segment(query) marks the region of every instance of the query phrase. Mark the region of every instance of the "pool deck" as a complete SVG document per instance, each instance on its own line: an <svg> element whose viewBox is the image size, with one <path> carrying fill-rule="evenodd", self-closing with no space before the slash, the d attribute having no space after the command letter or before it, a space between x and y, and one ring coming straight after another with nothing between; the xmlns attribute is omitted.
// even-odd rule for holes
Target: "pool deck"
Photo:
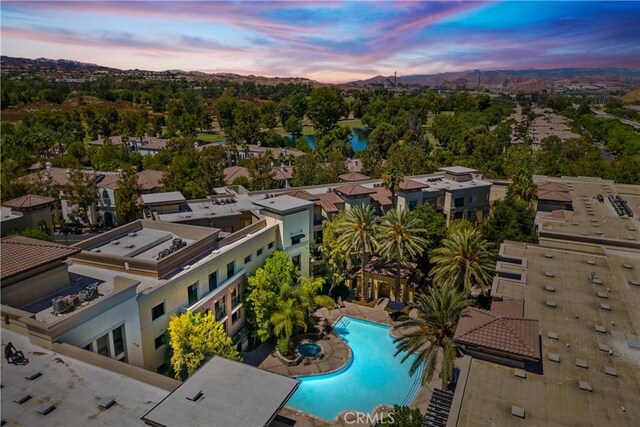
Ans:
<svg viewBox="0 0 640 427"><path fill-rule="evenodd" d="M346 364L350 356L350 349L347 344L334 334L330 333L328 338L319 342L325 349L325 358L305 365L305 362L293 367L286 367L274 356L269 356L260 364L260 368L292 377L326 373L337 370ZM345 307L329 310L322 308L314 313L318 318L325 319L327 323L333 325L341 316L345 315L394 327L394 322L390 319L389 313L385 311L382 305L373 308L356 304L345 302ZM324 421L286 407L278 413L282 416L294 421L296 427L322 427L331 425L342 426L353 426L359 424L347 423L340 415L335 423L328 423ZM426 412L434 388L440 388L439 370L437 368L432 381L422 386L416 398L411 406L419 409L422 413ZM376 413L380 413L384 410L378 406ZM392 329L391 334L396 335L396 331ZM328 352L329 348L332 353Z"/></svg>

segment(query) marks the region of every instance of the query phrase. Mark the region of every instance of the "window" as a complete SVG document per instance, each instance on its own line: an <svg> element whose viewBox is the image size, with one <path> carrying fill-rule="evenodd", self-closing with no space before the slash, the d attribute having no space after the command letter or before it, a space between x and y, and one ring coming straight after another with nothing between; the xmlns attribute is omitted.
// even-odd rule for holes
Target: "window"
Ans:
<svg viewBox="0 0 640 427"><path fill-rule="evenodd" d="M114 346L114 354L117 356L125 351L124 344L124 326L120 326L112 331L113 340Z"/></svg>
<svg viewBox="0 0 640 427"><path fill-rule="evenodd" d="M454 206L456 207L460 207L464 206L464 197L459 197L454 199Z"/></svg>
<svg viewBox="0 0 640 427"><path fill-rule="evenodd" d="M261 248L257 250L256 255L257 257L261 256L263 252L263 248Z"/></svg>
<svg viewBox="0 0 640 427"><path fill-rule="evenodd" d="M227 264L227 278L229 278L235 274L235 261L233 261Z"/></svg>
<svg viewBox="0 0 640 427"><path fill-rule="evenodd" d="M410 211L414 210L417 206L417 201L410 201L408 206Z"/></svg>
<svg viewBox="0 0 640 427"><path fill-rule="evenodd" d="M474 201L475 197L474 196L470 196L469 198L469 202L470 204L474 203L475 199Z"/></svg>
<svg viewBox="0 0 640 427"><path fill-rule="evenodd" d="M211 292L217 288L218 284L218 280L217 271L216 271L209 274L208 279L209 288L209 292Z"/></svg>
<svg viewBox="0 0 640 427"><path fill-rule="evenodd" d="M105 356L110 357L109 342L109 334L105 334L104 336L100 337L97 341L97 353Z"/></svg>
<svg viewBox="0 0 640 427"><path fill-rule="evenodd" d="M296 268L300 269L300 255L297 255L292 257L292 262Z"/></svg>
<svg viewBox="0 0 640 427"><path fill-rule="evenodd" d="M271 241L268 245L268 249L272 249L274 245L274 241Z"/></svg>
<svg viewBox="0 0 640 427"><path fill-rule="evenodd" d="M198 300L198 282L196 282L188 287L187 289L188 299L188 305L191 306L197 302Z"/></svg>
<svg viewBox="0 0 640 427"><path fill-rule="evenodd" d="M235 324L241 318L240 314L241 310L238 310L233 313L231 318L232 324Z"/></svg>
<svg viewBox="0 0 640 427"><path fill-rule="evenodd" d="M163 336L164 338L164 333L154 339L155 350L156 349L158 349L164 345L164 341Z"/></svg>
<svg viewBox="0 0 640 427"><path fill-rule="evenodd" d="M251 262L252 257L253 256L249 255L244 258L244 263L245 265L249 263L250 262Z"/></svg>
<svg viewBox="0 0 640 427"><path fill-rule="evenodd" d="M215 317L216 321L221 321L226 315L226 304L225 297L223 297L223 298L215 303Z"/></svg>
<svg viewBox="0 0 640 427"><path fill-rule="evenodd" d="M236 307L242 302L241 299L238 288L236 288L232 290L231 297L232 307L234 308Z"/></svg>
<svg viewBox="0 0 640 427"><path fill-rule="evenodd" d="M165 314L165 309L164 302L161 303L152 308L152 321L157 319Z"/></svg>

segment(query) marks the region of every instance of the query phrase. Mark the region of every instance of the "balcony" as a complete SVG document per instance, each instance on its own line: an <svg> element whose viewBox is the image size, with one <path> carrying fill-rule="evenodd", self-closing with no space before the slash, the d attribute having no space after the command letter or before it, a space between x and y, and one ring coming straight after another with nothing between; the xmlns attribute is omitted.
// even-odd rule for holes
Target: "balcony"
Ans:
<svg viewBox="0 0 640 427"><path fill-rule="evenodd" d="M214 301L219 299L223 295L228 295L235 286L239 286L246 282L246 277L244 266L236 272L233 276L224 281L219 283L217 287L203 297L196 303L189 307L183 307L181 311L201 311L208 308L211 309ZM228 298L230 298L229 294Z"/></svg>
<svg viewBox="0 0 640 427"><path fill-rule="evenodd" d="M240 307L242 303L242 299L240 295L236 295L231 298L232 309L235 311L235 309Z"/></svg>

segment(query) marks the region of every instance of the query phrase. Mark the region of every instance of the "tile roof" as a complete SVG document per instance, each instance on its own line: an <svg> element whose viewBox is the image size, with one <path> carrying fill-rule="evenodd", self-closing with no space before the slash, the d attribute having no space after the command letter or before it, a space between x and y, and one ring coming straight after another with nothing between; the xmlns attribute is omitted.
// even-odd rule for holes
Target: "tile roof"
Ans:
<svg viewBox="0 0 640 427"><path fill-rule="evenodd" d="M102 175L99 177L99 181L97 185L98 188L107 188L115 190L117 188L117 184L121 177L116 174L111 174L109 175Z"/></svg>
<svg viewBox="0 0 640 427"><path fill-rule="evenodd" d="M55 261L62 260L81 251L79 248L67 246L30 238L19 236L4 237L0 242L0 257L1 261L0 272L0 279L4 280L8 278L50 263Z"/></svg>
<svg viewBox="0 0 640 427"><path fill-rule="evenodd" d="M296 190L292 191L283 193L284 194L310 201L320 201L320 200L317 196L310 193L304 190Z"/></svg>
<svg viewBox="0 0 640 427"><path fill-rule="evenodd" d="M292 178L293 174L293 169L295 169L291 166L280 166L282 167L277 167L273 168L274 172L273 174L273 178L278 181L287 180Z"/></svg>
<svg viewBox="0 0 640 427"><path fill-rule="evenodd" d="M328 213L335 213L340 212L336 204L343 204L344 200L337 194L332 192L330 193L313 194L319 199L316 204L321 206L324 211Z"/></svg>
<svg viewBox="0 0 640 427"><path fill-rule="evenodd" d="M567 185L559 183L551 182L546 182L538 184L538 190L551 191L569 192L571 190L570 189Z"/></svg>
<svg viewBox="0 0 640 427"><path fill-rule="evenodd" d="M334 187L334 191L343 195L347 196L351 196L366 195L375 193L375 190L368 188L362 186L357 184L352 184L344 186L335 188Z"/></svg>
<svg viewBox="0 0 640 427"><path fill-rule="evenodd" d="M364 265L365 273L367 273L390 278L396 278L397 266L397 262L395 259L391 259L374 256ZM409 284L418 285L423 277L423 273L417 268L417 264L412 262L402 261L400 267L400 278L408 280ZM349 277L353 278L360 277L361 272L361 268L359 267L350 273Z"/></svg>
<svg viewBox="0 0 640 427"><path fill-rule="evenodd" d="M570 193L562 191L554 190L542 190L538 189L538 200L556 201L567 202L571 202L572 200Z"/></svg>
<svg viewBox="0 0 640 427"><path fill-rule="evenodd" d="M382 206L390 206L393 204L391 198L391 194L390 190L389 190L384 187L374 187L375 193L370 195L371 199L377 202Z"/></svg>
<svg viewBox="0 0 640 427"><path fill-rule="evenodd" d="M237 166L233 166L224 169L225 182L228 184L232 184L235 179L239 177L244 177L249 178L248 168Z"/></svg>
<svg viewBox="0 0 640 427"><path fill-rule="evenodd" d="M541 352L539 338L539 328L537 320L524 319L520 317L508 317L489 311L469 307L465 312L465 317L462 317L458 323L453 340L459 343L506 353L536 361L540 359Z"/></svg>
<svg viewBox="0 0 640 427"><path fill-rule="evenodd" d="M410 180L403 180L399 185L399 189L403 191L417 190L430 187L429 186L429 185L413 180L408 179Z"/></svg>
<svg viewBox="0 0 640 427"><path fill-rule="evenodd" d="M361 160L357 159L346 160L347 171L355 173L360 173L362 170L362 164Z"/></svg>
<svg viewBox="0 0 640 427"><path fill-rule="evenodd" d="M138 184L142 190L149 190L158 189L162 188L162 184L163 172L155 170L144 170L138 173Z"/></svg>
<svg viewBox="0 0 640 427"><path fill-rule="evenodd" d="M24 196L13 199L5 202L3 205L17 210L26 209L38 206L49 204L54 202L54 198L38 195L33 195L29 194Z"/></svg>
<svg viewBox="0 0 640 427"><path fill-rule="evenodd" d="M343 182L352 182L368 180L370 179L369 177L360 173L354 172L350 172L341 175L340 174L338 178Z"/></svg>

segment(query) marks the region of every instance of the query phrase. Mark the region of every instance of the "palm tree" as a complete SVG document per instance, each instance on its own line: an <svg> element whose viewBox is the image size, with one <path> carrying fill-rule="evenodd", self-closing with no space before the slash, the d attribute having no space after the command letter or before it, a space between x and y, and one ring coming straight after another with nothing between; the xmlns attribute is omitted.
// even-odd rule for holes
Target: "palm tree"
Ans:
<svg viewBox="0 0 640 427"><path fill-rule="evenodd" d="M495 255L490 249L491 245L483 239L479 229L471 227L461 227L451 232L448 237L443 240L440 248L431 251L430 259L434 266L429 273L437 284L449 285L461 291L465 290L469 292L475 288L485 291L489 287L494 273L495 261Z"/></svg>
<svg viewBox="0 0 640 427"><path fill-rule="evenodd" d="M401 262L406 255L414 258L422 252L429 242L419 235L427 231L420 227L420 221L407 210L402 210L392 209L386 214L382 220L380 228L380 238L381 242L378 248L378 252L383 256L396 259L396 271L395 296L397 300L400 289L400 272Z"/></svg>
<svg viewBox="0 0 640 427"><path fill-rule="evenodd" d="M373 209L370 205L353 207L347 211L337 229L338 238L337 243L348 254L359 254L361 259L361 281L360 285L364 287L365 273L364 268L366 255L372 253L378 242L377 236L378 224L378 219L375 214Z"/></svg>
<svg viewBox="0 0 640 427"><path fill-rule="evenodd" d="M289 299L280 300L278 303L276 312L271 317L271 323L273 326L274 334L279 337L284 336L288 343L296 330L296 329L301 328L305 333L307 329L305 310L301 306L296 298L287 298Z"/></svg>
<svg viewBox="0 0 640 427"><path fill-rule="evenodd" d="M401 361L403 364L413 353L418 355L412 363L409 373L413 375L424 362L426 367L424 376L422 380L424 384L432 379L437 365L440 364L440 376L443 390L454 374L454 365L457 354L457 346L454 342L453 338L457 324L469 302L464 293L459 292L454 288L445 285L441 287L431 287L428 294L420 293L412 305L417 312L417 316L411 317L405 315L401 317L398 329L407 331L395 339L396 349L394 356L405 353Z"/></svg>
<svg viewBox="0 0 640 427"><path fill-rule="evenodd" d="M519 203L526 205L531 205L537 198L537 193L538 189L532 178L532 176L523 172L519 174L514 178L514 182L509 187L507 193L507 199Z"/></svg>
<svg viewBox="0 0 640 427"><path fill-rule="evenodd" d="M392 206L396 209L397 201L397 193L399 189L400 184L403 180L403 178L399 171L393 168L391 168L384 174L382 183L385 188L391 192Z"/></svg>

